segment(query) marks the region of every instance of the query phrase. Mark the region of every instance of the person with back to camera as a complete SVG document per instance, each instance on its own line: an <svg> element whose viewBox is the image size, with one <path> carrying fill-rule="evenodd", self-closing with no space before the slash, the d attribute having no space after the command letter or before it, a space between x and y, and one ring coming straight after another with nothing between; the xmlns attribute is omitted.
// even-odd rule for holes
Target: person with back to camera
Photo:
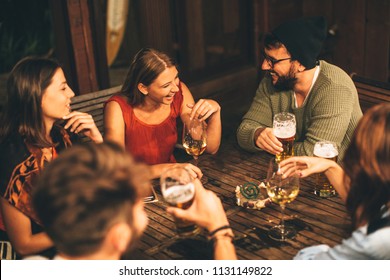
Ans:
<svg viewBox="0 0 390 280"><path fill-rule="evenodd" d="M371 108L366 112L357 127L344 158L344 170L334 161L316 157L293 157L281 162L281 170L287 177L292 163L296 163L301 177L306 177L312 174L324 172L344 202L350 214L354 230L351 236L332 248L327 245L321 245L309 247L301 250L294 259L390 259L390 103L384 103Z"/></svg>
<svg viewBox="0 0 390 280"><path fill-rule="evenodd" d="M120 93L109 99L105 105L104 123L105 129L104 139L116 142L123 146L136 158L152 166L152 173L154 178L159 177L164 170L176 163L173 153L178 137L177 132L176 121L179 116L184 123L188 123L191 118L197 118L203 121L207 121L207 152L213 154L218 151L221 137L221 118L220 114L221 108L217 102L209 99L201 99L195 103L190 91L186 85L179 80L178 71L172 59L165 54L156 50L148 48L143 48L135 56L130 66ZM199 168L191 164L186 163L185 165L193 177L201 177L202 173Z"/></svg>
<svg viewBox="0 0 390 280"><path fill-rule="evenodd" d="M107 142L101 144L87 143L75 146L62 154L43 171L33 200L36 211L48 234L55 244L59 251L55 259L119 259L124 254L128 255L129 250L136 244L145 229L148 222L144 207L143 199L146 190L150 189L151 168L145 168L144 164L136 163L127 152L115 143ZM182 216L213 232L215 259L235 259L235 252L232 242L232 231L227 228L215 231L223 225L228 225L227 219L220 200L213 192L204 189L199 180L195 178L196 192L193 205Z"/></svg>
<svg viewBox="0 0 390 280"><path fill-rule="evenodd" d="M7 86L8 100L1 118L0 137L0 171L1 211L4 224L2 223L2 235L10 239L13 247L19 255L24 256L37 253L49 255L55 254L52 241L43 230L31 206L31 194L35 187L36 180L43 168L63 150L73 145L70 134L82 133L95 142L102 142L103 138L90 115L70 110L71 98L75 95L67 84L63 71L57 62L50 59L35 57L27 57L16 64L9 76ZM64 128L57 124L60 119L66 122Z"/></svg>
<svg viewBox="0 0 390 280"><path fill-rule="evenodd" d="M264 58L261 67L266 73L259 85L249 111L245 114L237 132L238 143L243 149L254 152L262 150L272 154L277 154L283 151L282 144L275 136L272 129L274 115L283 112L288 112L294 114L296 119L296 133L293 147L295 155L313 155L313 149L316 142L322 140L330 141L336 143L339 148L339 156L337 160L341 161L362 113L359 103L357 91L352 80L343 70L332 64L317 59L327 34L327 25L324 17L307 17L285 22L264 37Z"/></svg>

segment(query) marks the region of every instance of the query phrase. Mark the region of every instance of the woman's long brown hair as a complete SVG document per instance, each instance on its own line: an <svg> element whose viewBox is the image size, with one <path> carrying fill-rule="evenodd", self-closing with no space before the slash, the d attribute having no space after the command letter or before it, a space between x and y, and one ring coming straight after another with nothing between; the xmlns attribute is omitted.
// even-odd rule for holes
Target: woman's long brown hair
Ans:
<svg viewBox="0 0 390 280"><path fill-rule="evenodd" d="M43 95L46 89L52 83L52 78L57 70L61 67L56 61L46 58L32 57L28 57L23 59L16 64L11 72L7 82L7 91L8 97L7 104L1 117L0 136L0 143L9 137L12 133L19 133L26 141L39 147L47 147L53 145L45 138L45 129L43 121L42 110L41 104Z"/></svg>
<svg viewBox="0 0 390 280"><path fill-rule="evenodd" d="M351 214L353 224L355 227L360 226L366 223L370 223L380 220L384 210L388 210L390 198L390 103L378 105L368 110L360 121L356 129L350 145L346 152L344 160L344 167L346 174L350 179L350 187L347 199L347 208Z"/></svg>
<svg viewBox="0 0 390 280"><path fill-rule="evenodd" d="M142 104L145 97L138 89L138 84L141 83L146 86L148 86L167 68L174 66L176 66L174 61L166 54L151 48L143 48L136 54L130 66L125 80L122 87L121 92L123 94L129 98L129 103L134 106Z"/></svg>

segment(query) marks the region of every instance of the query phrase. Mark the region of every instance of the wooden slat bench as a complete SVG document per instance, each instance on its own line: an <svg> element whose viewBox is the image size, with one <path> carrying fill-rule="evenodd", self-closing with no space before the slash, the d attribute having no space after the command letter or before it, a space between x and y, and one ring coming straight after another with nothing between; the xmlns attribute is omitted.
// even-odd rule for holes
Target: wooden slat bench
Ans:
<svg viewBox="0 0 390 280"><path fill-rule="evenodd" d="M99 130L103 136L104 130L104 123L103 116L104 114L103 109L105 101L111 97L114 94L120 91L121 86L117 86L107 89L103 90L85 94L73 97L72 100L71 107L73 111L79 111L91 114L92 115L97 126ZM82 142L83 141L87 140L82 138Z"/></svg>
<svg viewBox="0 0 390 280"><path fill-rule="evenodd" d="M380 82L361 77L353 73L351 76L354 82L358 92L360 104L362 109L363 113L368 109L373 106L380 103L390 102L390 87L389 83Z"/></svg>

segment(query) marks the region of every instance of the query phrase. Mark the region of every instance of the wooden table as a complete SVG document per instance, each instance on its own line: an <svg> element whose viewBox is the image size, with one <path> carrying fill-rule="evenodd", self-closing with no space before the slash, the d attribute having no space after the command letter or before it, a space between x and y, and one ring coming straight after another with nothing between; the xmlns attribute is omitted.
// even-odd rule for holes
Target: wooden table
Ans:
<svg viewBox="0 0 390 280"><path fill-rule="evenodd" d="M215 192L221 199L236 237L234 242L239 259L290 259L301 249L311 245L326 244L333 246L349 235L350 220L343 203L339 197L324 199L316 197L313 193L314 178L306 178L301 180L301 187L299 195L295 201L288 205L285 212L286 224L291 224L296 227L298 234L293 240L286 242L278 242L269 238L266 233L269 228L279 223L280 219L280 206L272 204L260 210L246 209L236 205L235 192L236 186L247 182L254 182L259 183L265 179L267 167L272 155L262 152L252 154L244 151L238 147L234 140L224 142L217 155L202 155L199 159L199 166L205 175L202 181L205 187ZM136 249L123 258L128 259L212 259L212 246L203 236L177 241L167 246L170 239L175 236L175 225L172 217L165 212L166 204L163 200L157 184L155 188L159 198L158 202L146 204L146 211L149 216L149 224ZM165 248L161 250L155 250L159 244L164 244Z"/></svg>

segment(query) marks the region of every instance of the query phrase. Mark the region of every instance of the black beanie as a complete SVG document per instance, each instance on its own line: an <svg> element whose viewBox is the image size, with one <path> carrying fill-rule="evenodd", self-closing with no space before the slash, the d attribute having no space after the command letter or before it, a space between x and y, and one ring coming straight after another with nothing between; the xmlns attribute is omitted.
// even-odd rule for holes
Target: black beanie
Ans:
<svg viewBox="0 0 390 280"><path fill-rule="evenodd" d="M320 53L322 46L327 34L327 25L325 17L308 17L294 20L284 23L275 28L272 32L273 35L284 44L288 51L292 56L293 59L297 60L308 69L315 67L317 58Z"/></svg>

